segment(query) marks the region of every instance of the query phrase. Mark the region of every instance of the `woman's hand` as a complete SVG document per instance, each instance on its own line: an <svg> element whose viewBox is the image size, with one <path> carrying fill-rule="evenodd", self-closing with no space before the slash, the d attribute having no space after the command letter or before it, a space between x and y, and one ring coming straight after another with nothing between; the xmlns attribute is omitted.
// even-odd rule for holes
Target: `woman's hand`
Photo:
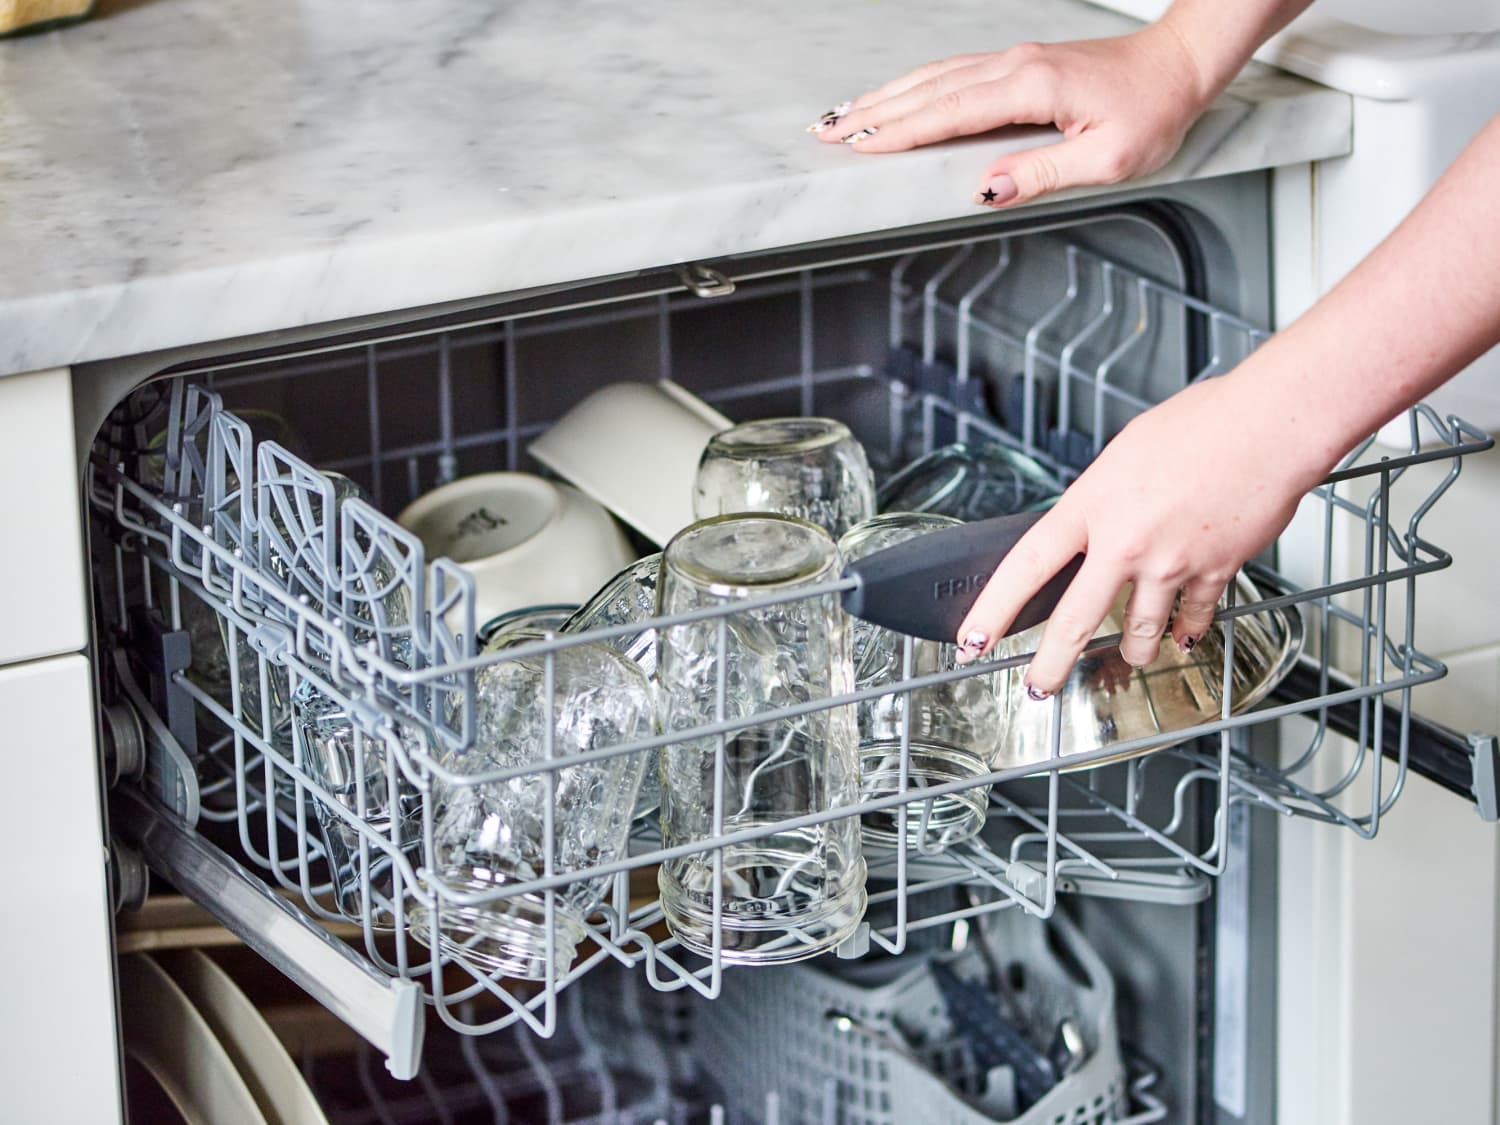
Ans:
<svg viewBox="0 0 1500 1125"><path fill-rule="evenodd" d="M1130 665L1143 666L1154 660L1170 621L1172 639L1186 652L1205 634L1224 590L1241 565L1271 543L1289 521L1302 494L1325 476L1340 450L1322 442L1305 443L1314 451L1300 465L1290 453L1297 428L1294 404L1278 400L1255 375L1257 354L1230 375L1193 385L1130 423L1003 560L959 630L960 662L968 662L988 651L1033 593L1080 551L1086 555L1084 564L1051 615L1025 681L1035 700L1059 690L1126 584L1132 588L1125 610L1121 654Z"/></svg>
<svg viewBox="0 0 1500 1125"><path fill-rule="evenodd" d="M1193 385L1131 422L1004 558L959 630L960 661L969 661L988 651L1034 592L1079 552L1087 559L1055 608L1026 678L1034 699L1058 690L1125 585L1131 585L1120 652L1136 667L1154 660L1170 617L1173 640L1185 650L1203 636L1222 592L1241 564L1264 549L1288 523L1302 494L1322 480L1349 448L1500 342L1500 143L1500 116L1496 114L1395 232L1301 317L1268 341L1228 374Z"/></svg>
<svg viewBox="0 0 1500 1125"><path fill-rule="evenodd" d="M1002 156L986 169L974 200L996 208L1026 202L1043 194L1078 185L1115 183L1156 170L1175 154L1189 126L1223 85L1221 78L1208 76L1185 39L1167 19L1119 38L1047 44L1025 43L997 53L959 56L926 65L826 114L808 128L826 142L851 144L859 152L893 152L1015 124L1053 124L1064 133L1064 141Z"/></svg>

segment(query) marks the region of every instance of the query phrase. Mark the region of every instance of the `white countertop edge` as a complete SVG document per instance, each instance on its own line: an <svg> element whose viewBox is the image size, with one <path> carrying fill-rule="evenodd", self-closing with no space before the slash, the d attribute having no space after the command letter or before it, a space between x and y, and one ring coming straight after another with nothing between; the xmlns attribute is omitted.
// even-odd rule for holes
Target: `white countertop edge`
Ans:
<svg viewBox="0 0 1500 1125"><path fill-rule="evenodd" d="M969 201L980 173L1001 146L1030 147L1056 137L1051 131L1031 130L1004 140L976 138L897 156L869 156L840 162L815 173L629 201L609 201L542 216L373 241L363 240L224 268L181 272L88 289L12 300L0 305L0 372L15 373L377 314L608 276L679 262L761 251L984 214ZM1176 158L1164 169L1124 189L1198 179L1340 155L1348 151L1351 114L1347 97L1331 92L1254 103L1224 98L1199 121ZM1094 188L1056 195L1047 202L1086 198L1115 189Z"/></svg>

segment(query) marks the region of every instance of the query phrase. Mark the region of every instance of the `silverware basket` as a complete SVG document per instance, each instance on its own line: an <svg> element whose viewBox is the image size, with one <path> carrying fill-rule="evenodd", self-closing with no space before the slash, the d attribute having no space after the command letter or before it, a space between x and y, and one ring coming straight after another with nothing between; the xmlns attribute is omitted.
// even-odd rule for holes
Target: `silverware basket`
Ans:
<svg viewBox="0 0 1500 1125"><path fill-rule="evenodd" d="M708 1071L734 1100L749 1104L759 1090L778 1089L785 1125L822 1122L830 1099L837 1102L842 1125L983 1125L1000 1120L1023 1125L1084 1125L1161 1120L1149 1110L1130 1117L1127 1071L1117 1032L1114 983L1107 969L1077 929L1060 913L1047 922L1009 909L985 917L961 952L843 963L833 968L811 963L763 973L729 972L720 998L699 1012L700 1055ZM974 1052L950 1018L930 967L936 960L990 1003L998 1003L990 970L1005 974L1004 990L1025 1015L1026 1034L1048 1033L1065 1018L1075 1021L1087 1046L1087 1060L1022 1112L1001 1116L985 1108L986 1075L977 1073ZM842 1028L832 1012L850 1017Z"/></svg>

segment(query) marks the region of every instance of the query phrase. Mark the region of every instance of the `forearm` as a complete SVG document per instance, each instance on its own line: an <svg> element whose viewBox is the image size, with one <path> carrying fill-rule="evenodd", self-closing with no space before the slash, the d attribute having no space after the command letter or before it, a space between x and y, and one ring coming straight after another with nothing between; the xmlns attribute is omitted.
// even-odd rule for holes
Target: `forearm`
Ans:
<svg viewBox="0 0 1500 1125"><path fill-rule="evenodd" d="M1226 3L1222 0L1176 0L1155 26L1170 32L1181 42L1197 69L1200 107L1205 106L1227 86L1259 47L1311 4L1312 0L1248 0Z"/></svg>
<svg viewBox="0 0 1500 1125"><path fill-rule="evenodd" d="M1443 383L1500 341L1500 178L1500 116L1485 127L1397 229L1307 313L1266 344L1229 376L1284 426L1308 476L1319 476L1357 442Z"/></svg>

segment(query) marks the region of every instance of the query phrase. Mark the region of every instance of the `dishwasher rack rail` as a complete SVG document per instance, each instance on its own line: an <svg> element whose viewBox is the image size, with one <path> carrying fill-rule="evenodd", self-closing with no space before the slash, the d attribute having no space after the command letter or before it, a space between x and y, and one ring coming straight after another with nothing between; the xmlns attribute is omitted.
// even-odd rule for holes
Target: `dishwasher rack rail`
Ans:
<svg viewBox="0 0 1500 1125"><path fill-rule="evenodd" d="M147 744L127 774L187 830L219 835L261 879L294 901L304 925L350 917L363 927L351 957L396 985L413 982L448 1026L471 1035L522 1024L545 1036L557 1028L562 990L601 963L638 965L653 988L718 995L724 966L720 947L705 961L667 936L649 870L666 859L882 808L912 817L945 788L915 790L672 849L639 824L628 856L581 870L556 866L550 816L541 871L501 890L479 893L449 886L434 874L434 792L495 783L528 772L553 777L577 758L465 776L444 761L474 743L473 677L493 663L535 656L552 668L559 651L624 633L626 627L559 637L475 657L472 579L359 498L337 503L327 478L283 444L257 440L247 419L224 403L275 389L293 404L305 383L364 390L364 448L318 462L365 476L377 505L454 477L476 463L525 468L524 442L547 424L525 417L527 343L614 330L658 341L656 376L675 377L735 417L823 413L847 420L885 470L949 441L995 442L1031 455L1069 479L1137 412L1190 381L1229 369L1266 335L1235 315L1046 231L1036 236L955 240L747 274L714 301L671 292L574 302L562 310L476 317L474 323L229 362L146 385L123 403L100 436L89 471L98 597L118 655L113 693L140 726L112 742ZM1234 684L1226 672L1219 717L1191 728L1068 755L1055 737L1050 761L973 780L993 787L983 836L932 855L908 844L869 854L870 914L840 953L902 952L914 936L1006 908L1049 917L1064 892L1182 903L1200 901L1227 862L1229 809L1239 803L1321 820L1370 837L1400 793L1410 761L1411 689L1445 674L1414 642L1418 576L1446 567L1450 557L1420 534L1420 521L1488 438L1459 421L1416 409L1407 453L1383 458L1367 443L1305 499L1303 517L1321 525L1322 554L1312 583L1269 580L1261 600L1220 610L1229 650L1240 617L1276 609L1297 613L1308 641L1303 693L1234 714ZM545 980L520 984L452 952L434 956L411 933L410 916L540 895L549 909L570 883L605 876L612 886L571 966L549 945ZM790 312L787 347L797 369L775 377L716 383L689 369L675 324L710 309L757 317L758 302ZM308 684L349 715L355 778L379 777L387 792L338 795L309 767L302 739L277 702ZM390 369L422 370L436 391L436 437L397 442L378 401ZM844 347L838 331L819 330L819 306L870 308L875 297L888 316L881 352ZM338 899L315 809L356 839L357 907ZM1044 306L1017 326L1005 283L1039 244L1048 252ZM461 433L458 406L470 366L493 383L498 423ZM1024 666L1025 654L903 681L898 691ZM213 647L227 654L229 692L219 698L193 670ZM375 1039L408 1073L419 1047L403 1032ZM661 735L589 752L591 760L654 751L671 740ZM790 710L705 725L687 735L713 739ZM410 820L368 815L400 790L413 798ZM1253 731L1284 719L1280 751L1267 757ZM803 703L802 712L847 705L875 693L868 689ZM1078 773L1130 750L1143 756ZM656 628L713 613L655 619Z"/></svg>

